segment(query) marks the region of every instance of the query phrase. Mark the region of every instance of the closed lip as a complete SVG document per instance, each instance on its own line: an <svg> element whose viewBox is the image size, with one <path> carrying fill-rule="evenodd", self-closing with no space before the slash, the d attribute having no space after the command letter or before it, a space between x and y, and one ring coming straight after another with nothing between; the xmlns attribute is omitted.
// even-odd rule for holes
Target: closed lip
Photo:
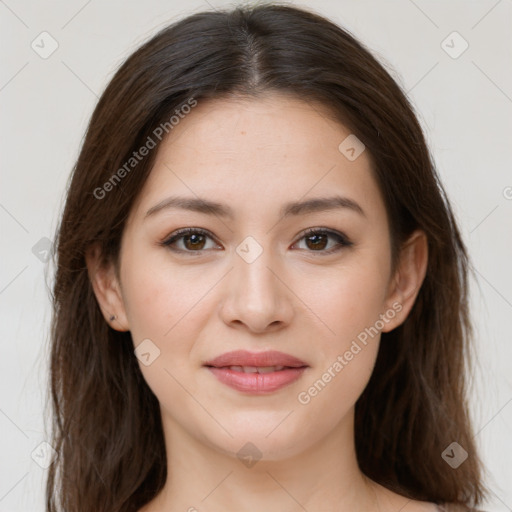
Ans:
<svg viewBox="0 0 512 512"><path fill-rule="evenodd" d="M296 368L309 366L306 363L295 357L285 353L277 351L253 352L242 350L238 350L222 354L215 358L204 363L204 366L215 367L220 368L233 366L256 367L266 367L279 366Z"/></svg>

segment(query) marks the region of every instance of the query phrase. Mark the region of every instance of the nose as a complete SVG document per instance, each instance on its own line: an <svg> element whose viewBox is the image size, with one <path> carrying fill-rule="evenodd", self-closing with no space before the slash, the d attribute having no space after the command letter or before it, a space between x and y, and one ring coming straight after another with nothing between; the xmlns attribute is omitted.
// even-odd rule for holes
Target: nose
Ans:
<svg viewBox="0 0 512 512"><path fill-rule="evenodd" d="M225 291L220 310L221 316L224 322L232 327L243 328L254 333L272 332L283 328L291 323L294 314L293 303L293 295L282 265L277 258L272 258L271 249L265 248L261 254L253 261L244 258L237 253L233 254L233 267L225 283Z"/></svg>

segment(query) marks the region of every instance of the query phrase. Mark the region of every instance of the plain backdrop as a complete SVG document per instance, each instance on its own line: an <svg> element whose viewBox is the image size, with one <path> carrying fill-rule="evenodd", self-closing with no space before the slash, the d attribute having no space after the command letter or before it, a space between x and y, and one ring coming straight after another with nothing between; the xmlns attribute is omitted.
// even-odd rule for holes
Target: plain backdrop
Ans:
<svg viewBox="0 0 512 512"><path fill-rule="evenodd" d="M101 92L125 57L163 26L193 12L233 5L237 2L166 0L125 1L117 0L30 1L0 0L1 65L0 88L1 128L1 163L0 218L2 247L0 273L1 332L0 381L0 512L42 511L46 470L38 463L45 449L44 409L47 379L47 346L50 315L49 291L52 270L45 262L63 202L64 191L89 118ZM483 509L492 512L512 511L512 339L512 277L509 266L512 261L512 114L512 2L508 0L455 1L407 0L378 1L358 0L295 2L315 9L352 32L371 50L410 96L424 129L442 180L452 202L475 268L471 299L476 330L477 366L471 389L471 414L475 422L477 442L487 467L492 499Z"/></svg>

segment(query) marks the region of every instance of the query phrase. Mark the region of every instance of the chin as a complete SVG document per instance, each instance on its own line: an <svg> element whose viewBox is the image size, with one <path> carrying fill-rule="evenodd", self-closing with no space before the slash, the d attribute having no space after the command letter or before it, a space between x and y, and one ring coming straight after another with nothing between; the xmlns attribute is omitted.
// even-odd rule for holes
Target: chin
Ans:
<svg viewBox="0 0 512 512"><path fill-rule="evenodd" d="M211 436L212 432L205 433L209 445L222 454L239 459L243 464L245 460L270 461L277 461L289 459L301 453L311 447L321 436L317 425L313 431L304 428L304 423L291 418L297 413L295 411L283 420L290 413L291 409L284 413L274 413L267 417L256 418L252 415L253 423L244 418L238 423L223 424L232 435L232 439L221 430L215 437ZM277 415L279 420L275 421ZM249 468L251 464L246 464Z"/></svg>

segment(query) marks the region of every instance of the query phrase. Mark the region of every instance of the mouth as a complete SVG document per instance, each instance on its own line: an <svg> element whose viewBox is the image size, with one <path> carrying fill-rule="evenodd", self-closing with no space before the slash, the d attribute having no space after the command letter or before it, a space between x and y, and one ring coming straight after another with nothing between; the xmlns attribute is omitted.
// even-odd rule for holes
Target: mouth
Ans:
<svg viewBox="0 0 512 512"><path fill-rule="evenodd" d="M288 369L292 367L278 366L268 366L264 367L248 366L225 366L219 368L223 369L227 369L238 372L249 373L256 373L263 374L270 373L283 370L284 369ZM214 368L218 368L220 367L210 366L207 365L207 367Z"/></svg>
<svg viewBox="0 0 512 512"><path fill-rule="evenodd" d="M244 351L236 351L224 354L203 365L222 383L238 391L253 394L267 394L278 390L296 381L310 365L288 354L274 351L255 353Z"/></svg>

